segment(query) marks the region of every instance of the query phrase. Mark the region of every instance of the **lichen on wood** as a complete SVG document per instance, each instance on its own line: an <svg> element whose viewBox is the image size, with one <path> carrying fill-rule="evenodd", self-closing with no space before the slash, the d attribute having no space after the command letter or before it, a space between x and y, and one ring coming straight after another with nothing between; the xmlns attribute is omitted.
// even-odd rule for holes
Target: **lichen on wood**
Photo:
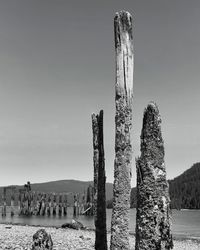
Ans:
<svg viewBox="0 0 200 250"><path fill-rule="evenodd" d="M115 98L116 111L115 120L115 153L114 174L113 197L113 208L111 226L111 241L110 250L116 250L118 249L129 250L129 220L130 198L131 184L130 186L131 176L131 164L132 154L131 135L130 133L132 125L132 115L133 93L133 63L134 59L133 54L132 20L131 15L125 11L121 11L115 15L114 21L115 35L116 68Z"/></svg>
<svg viewBox="0 0 200 250"><path fill-rule="evenodd" d="M136 160L137 178L137 203L136 226L136 243L135 250L168 250L173 248L173 244L171 231L170 214L170 202L168 188L168 184L166 180L166 172L164 158L164 144L161 132L161 119L157 105L155 103L151 102L144 111L143 124L141 135L141 156Z"/></svg>

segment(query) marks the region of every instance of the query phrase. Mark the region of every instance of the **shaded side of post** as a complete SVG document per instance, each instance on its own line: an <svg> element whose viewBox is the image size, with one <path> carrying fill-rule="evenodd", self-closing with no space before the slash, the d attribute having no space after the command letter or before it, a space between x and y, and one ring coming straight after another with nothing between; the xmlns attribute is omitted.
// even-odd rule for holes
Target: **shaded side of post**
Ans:
<svg viewBox="0 0 200 250"><path fill-rule="evenodd" d="M93 140L93 157L94 175L94 222L96 226L97 212L97 191L98 175L99 157L98 139L99 135L98 120L98 115L95 115L93 112L92 117L92 122Z"/></svg>
<svg viewBox="0 0 200 250"><path fill-rule="evenodd" d="M129 220L130 198L131 184L130 186L131 176L131 169L132 149L130 132L132 125L132 114L133 92L133 49L132 26L132 17L128 12L122 11L118 13L117 12L114 20L115 36L116 67L115 100L116 107L115 124L115 153L114 174L113 197L113 208L111 226L111 241L110 250L116 250L118 249L129 250Z"/></svg>
<svg viewBox="0 0 200 250"><path fill-rule="evenodd" d="M158 108L155 103L151 102L147 107L144 112L142 133L141 134L141 156L136 160L137 176L137 203L136 226L136 243L135 250L143 250L156 249L165 250L172 249L173 246L170 222L170 202L168 190L168 184L166 180L166 174L164 158L164 144L161 132L161 120Z"/></svg>
<svg viewBox="0 0 200 250"><path fill-rule="evenodd" d="M106 192L105 187L106 183L105 168L104 149L103 130L103 129L103 111L102 109L98 115L92 114L93 136L94 158L94 206L97 206L94 210L95 214L95 226L96 230L95 231L96 235L95 240L95 249L98 250L107 250L107 240L106 217Z"/></svg>

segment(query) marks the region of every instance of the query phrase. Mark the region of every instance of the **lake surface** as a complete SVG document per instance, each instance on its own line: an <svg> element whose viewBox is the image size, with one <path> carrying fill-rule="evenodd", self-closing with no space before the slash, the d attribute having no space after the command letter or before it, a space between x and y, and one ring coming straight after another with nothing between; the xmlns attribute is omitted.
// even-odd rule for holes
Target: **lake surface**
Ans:
<svg viewBox="0 0 200 250"><path fill-rule="evenodd" d="M181 238L183 237L196 238L200 239L200 210L172 210L172 230L175 237ZM9 209L8 207L7 216L5 217L0 216L0 223L17 223L30 225L51 226L60 226L66 222L70 222L73 217L73 209L68 207L68 215L64 217L54 216L29 216L31 217L20 216L16 213L12 218L10 215ZM94 229L94 224L93 217L83 215L76 218L78 221L82 222L84 226ZM136 209L130 209L130 230L133 234L135 232L136 214ZM107 209L107 227L109 231L111 222L111 217L112 211L111 209Z"/></svg>

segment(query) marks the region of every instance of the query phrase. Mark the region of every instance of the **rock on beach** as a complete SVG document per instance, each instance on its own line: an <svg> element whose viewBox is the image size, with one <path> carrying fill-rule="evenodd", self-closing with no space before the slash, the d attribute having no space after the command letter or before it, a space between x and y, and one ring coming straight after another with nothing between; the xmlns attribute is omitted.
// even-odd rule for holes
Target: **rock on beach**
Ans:
<svg viewBox="0 0 200 250"><path fill-rule="evenodd" d="M53 250L53 243L51 237L51 235L46 232L45 229L39 229L33 236L33 242L31 250L42 250L44 249Z"/></svg>

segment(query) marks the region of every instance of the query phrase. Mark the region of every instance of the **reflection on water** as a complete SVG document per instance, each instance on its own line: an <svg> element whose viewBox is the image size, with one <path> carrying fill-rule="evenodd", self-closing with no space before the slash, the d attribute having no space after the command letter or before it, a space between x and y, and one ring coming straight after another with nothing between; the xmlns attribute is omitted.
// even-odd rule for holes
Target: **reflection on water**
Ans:
<svg viewBox="0 0 200 250"><path fill-rule="evenodd" d="M172 230L174 235L179 236L197 237L200 238L200 210L183 210L179 211L174 209L172 212ZM31 225L52 226L56 226L58 227L67 222L70 222L73 217L73 208L68 208L67 212L68 212L67 216L61 216L63 217L55 216L32 216L28 217L24 216L19 216L17 213L17 207L15 210L15 214L12 218L8 207L6 217L0 217L0 223L17 223ZM76 218L78 220L83 223L83 225L89 228L94 229L94 224L93 217L89 216L83 216L83 215ZM136 210L131 208L130 213L130 231L135 233ZM110 231L112 209L107 209L107 227Z"/></svg>

